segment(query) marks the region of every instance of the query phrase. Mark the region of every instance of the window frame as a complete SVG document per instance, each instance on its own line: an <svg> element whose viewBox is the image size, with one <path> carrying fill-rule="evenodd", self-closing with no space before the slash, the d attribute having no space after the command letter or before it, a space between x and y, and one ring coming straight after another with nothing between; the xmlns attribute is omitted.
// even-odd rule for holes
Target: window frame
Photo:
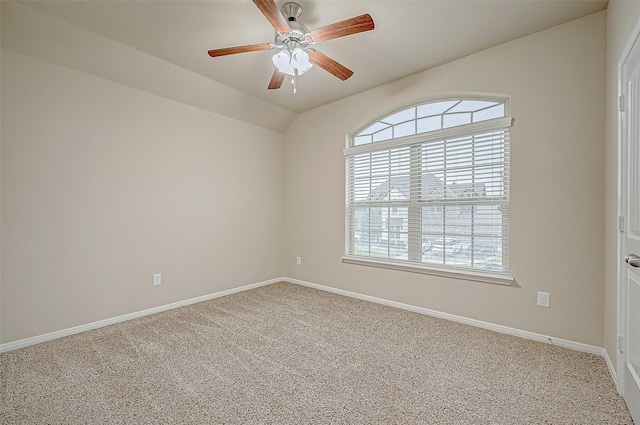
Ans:
<svg viewBox="0 0 640 425"><path fill-rule="evenodd" d="M372 266L483 282L510 285L514 279L509 275L508 262L508 232L502 232L503 271L484 271L483 269L446 264L446 260L441 264L427 262L421 257L423 237L421 221L418 226L410 216L416 217L416 208L421 209L425 200L419 205L413 194L402 202L395 202L390 199L384 202L352 203L351 197L355 189L351 187L349 161L359 155L377 152L389 152L390 156L393 149L408 148L411 163L415 163L420 150L428 143L444 142L453 139L483 135L488 132L497 132L506 131L504 145L507 159L505 161L507 172L509 165L509 134L513 121L510 115L510 97L502 96L464 93L429 99L423 102L403 107L385 115L367 124L347 137L344 153L346 170L345 187L345 254L341 259L345 263ZM448 101L479 101L494 102L504 105L503 117L449 127L400 137L377 141L371 135L371 142L356 144L356 138L361 137L361 133L381 123L386 119L412 109ZM394 259L352 254L356 249L354 240L356 232L351 212L352 208L364 207L369 208L383 208L396 206L409 209L414 208L413 213L407 215L407 243L421 245L407 248L406 259ZM509 201L509 176L506 180L507 187L502 197L508 211ZM507 210L503 215L503 229L509 227ZM473 229L469 234L472 242L476 233ZM414 114L413 121L417 123L420 118ZM440 113L442 118L451 107ZM480 199L472 205L483 204ZM419 168L419 173L425 173L424 168ZM415 171L411 165L412 176ZM440 205L436 200L433 205ZM417 214L422 215L422 210Z"/></svg>

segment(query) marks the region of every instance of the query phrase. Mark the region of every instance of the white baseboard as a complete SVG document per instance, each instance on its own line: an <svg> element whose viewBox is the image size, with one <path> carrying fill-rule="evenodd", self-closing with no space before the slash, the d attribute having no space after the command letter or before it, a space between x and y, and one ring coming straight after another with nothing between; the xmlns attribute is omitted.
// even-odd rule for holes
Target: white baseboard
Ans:
<svg viewBox="0 0 640 425"><path fill-rule="evenodd" d="M613 372L613 367L606 351L604 348L535 333L505 326L477 320L406 304L348 291L295 279L287 278L283 278L284 281L358 299L385 305L431 316L466 324L477 327L541 342L549 343L582 352L603 356L607 362L610 372ZM615 374L611 376L615 379Z"/></svg>
<svg viewBox="0 0 640 425"><path fill-rule="evenodd" d="M241 292L283 281L324 291L414 312L457 322L523 338L552 344L579 351L602 356L605 360L613 381L617 385L617 378L615 370L607 352L604 348L553 337L473 319L379 298L304 281L285 277L281 277L239 287L148 309L74 327L8 343L0 344L0 353L67 336L164 311Z"/></svg>
<svg viewBox="0 0 640 425"><path fill-rule="evenodd" d="M286 279L282 278L276 278L269 280L247 285L189 299L168 304L111 318L53 332L0 345L0 353L9 351L51 340L71 335L125 321L188 305L217 298L283 281Z"/></svg>
<svg viewBox="0 0 640 425"><path fill-rule="evenodd" d="M615 387L619 392L618 386L617 373L615 368L607 351L603 349L604 353L603 357L604 357L606 363Z"/></svg>

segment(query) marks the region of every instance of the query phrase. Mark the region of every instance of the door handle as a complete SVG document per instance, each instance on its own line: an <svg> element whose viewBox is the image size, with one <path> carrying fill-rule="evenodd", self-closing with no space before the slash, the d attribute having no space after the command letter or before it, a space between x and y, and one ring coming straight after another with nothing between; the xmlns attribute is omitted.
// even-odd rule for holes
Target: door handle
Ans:
<svg viewBox="0 0 640 425"><path fill-rule="evenodd" d="M627 254L624 259L626 263L634 267L640 267L640 256L633 254Z"/></svg>

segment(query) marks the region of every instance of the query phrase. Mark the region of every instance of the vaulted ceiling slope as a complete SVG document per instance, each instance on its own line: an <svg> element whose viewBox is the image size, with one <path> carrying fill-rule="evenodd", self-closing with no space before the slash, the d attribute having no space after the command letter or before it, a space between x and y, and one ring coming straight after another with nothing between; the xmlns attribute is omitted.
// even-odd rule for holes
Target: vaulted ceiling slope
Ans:
<svg viewBox="0 0 640 425"><path fill-rule="evenodd" d="M3 46L201 107L277 131L283 131L297 114L500 44L606 9L607 1L522 0L498 1L380 1L360 0L338 1L297 1L304 9L299 21L312 29L368 12L375 21L375 30L319 43L316 48L354 71L354 76L344 82L316 67L299 77L297 95L286 84L279 90L266 90L273 71L272 51L262 51L212 58L206 52L211 49L248 44L273 42L275 31L251 0L217 1L152 1L30 1L13 4L2 2L2 40ZM63 21L75 28L57 36L58 45L53 46L52 37L32 22L28 28L20 28L28 21L43 21L49 16L48 28L59 31ZM166 80L175 82L167 88Z"/></svg>

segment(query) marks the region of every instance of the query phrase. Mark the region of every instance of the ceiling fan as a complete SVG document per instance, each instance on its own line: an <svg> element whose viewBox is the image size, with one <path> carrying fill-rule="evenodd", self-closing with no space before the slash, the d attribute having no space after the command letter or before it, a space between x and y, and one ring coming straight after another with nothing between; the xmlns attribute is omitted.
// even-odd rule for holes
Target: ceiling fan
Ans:
<svg viewBox="0 0 640 425"><path fill-rule="evenodd" d="M215 57L247 52L277 49L281 49L272 59L275 69L267 89L280 89L286 75L292 76L292 84L296 93L296 80L298 75L302 75L315 65L344 81L353 75L353 71L313 48L311 46L317 43L374 29L374 21L368 13L318 28L311 31L297 20L303 12L299 4L292 2L284 3L280 12L274 0L253 0L253 2L264 15L276 31L274 43L264 43L209 50L208 55Z"/></svg>

